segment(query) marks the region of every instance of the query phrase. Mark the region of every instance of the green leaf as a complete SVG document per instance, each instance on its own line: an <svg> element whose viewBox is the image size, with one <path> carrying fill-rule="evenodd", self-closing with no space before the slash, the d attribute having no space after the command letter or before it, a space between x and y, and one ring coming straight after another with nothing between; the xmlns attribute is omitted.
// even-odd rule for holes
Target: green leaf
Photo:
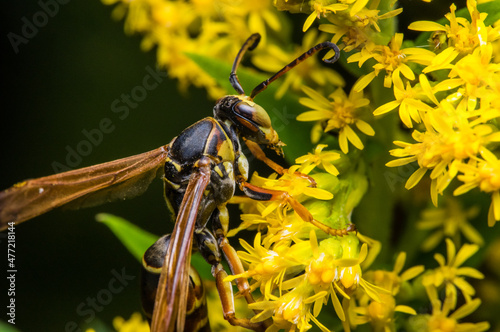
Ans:
<svg viewBox="0 0 500 332"><path fill-rule="evenodd" d="M105 224L122 243L135 258L140 262L142 261L142 257L144 253L159 237L146 231L124 219L120 217L105 213L96 214L96 220Z"/></svg>
<svg viewBox="0 0 500 332"><path fill-rule="evenodd" d="M310 140L310 130L312 125L308 123L299 122L295 120L297 115L308 110L298 102L298 97L289 91L281 100L276 100L274 96L279 85L279 80L274 82L264 91L255 97L256 101L260 105L267 111L271 118L274 129L278 132L280 138L286 145L284 149L286 159L291 163L298 157L312 150L312 144ZM192 53L185 54L217 81L217 83L228 91L234 91L229 81L229 76L232 66L222 60ZM269 77L241 67L237 73L240 81L247 94L256 86Z"/></svg>
<svg viewBox="0 0 500 332"><path fill-rule="evenodd" d="M160 237L151 233L150 233L122 218L114 215L103 213L96 215L96 220L105 224L122 243L134 257L141 263L144 252ZM190 264L196 268L202 279L213 280L213 277L211 273L211 267L199 253L197 253L192 255Z"/></svg>
<svg viewBox="0 0 500 332"><path fill-rule="evenodd" d="M0 331L9 332L21 332L14 326L16 325L9 324L3 321L0 321ZM4 318L7 319L9 318Z"/></svg>

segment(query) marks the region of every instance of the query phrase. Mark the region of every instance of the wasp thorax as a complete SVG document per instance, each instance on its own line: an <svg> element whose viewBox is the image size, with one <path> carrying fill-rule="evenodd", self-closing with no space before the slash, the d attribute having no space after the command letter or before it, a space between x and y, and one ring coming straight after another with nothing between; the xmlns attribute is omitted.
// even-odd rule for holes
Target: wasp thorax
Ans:
<svg viewBox="0 0 500 332"><path fill-rule="evenodd" d="M229 120L237 129L241 137L251 140L259 144L276 145L280 143L277 132L273 129L270 117L266 111L259 105L254 102L247 96L239 96L233 95L231 96L226 96L218 100L214 108L214 118L222 120Z"/></svg>

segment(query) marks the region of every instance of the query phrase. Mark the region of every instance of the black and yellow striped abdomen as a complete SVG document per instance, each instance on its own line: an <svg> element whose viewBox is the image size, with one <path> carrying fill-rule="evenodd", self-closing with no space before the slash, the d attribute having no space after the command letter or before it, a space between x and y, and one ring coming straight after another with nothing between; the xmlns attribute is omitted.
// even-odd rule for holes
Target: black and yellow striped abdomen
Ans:
<svg viewBox="0 0 500 332"><path fill-rule="evenodd" d="M145 313L149 320L151 320L153 312L157 288L168 246L170 239L170 235L165 235L155 242L145 253L142 260L141 283L141 296L142 306ZM185 332L204 332L211 331L208 319L208 314L204 287L203 282L196 270L191 266L189 273L189 282L187 298L186 319Z"/></svg>

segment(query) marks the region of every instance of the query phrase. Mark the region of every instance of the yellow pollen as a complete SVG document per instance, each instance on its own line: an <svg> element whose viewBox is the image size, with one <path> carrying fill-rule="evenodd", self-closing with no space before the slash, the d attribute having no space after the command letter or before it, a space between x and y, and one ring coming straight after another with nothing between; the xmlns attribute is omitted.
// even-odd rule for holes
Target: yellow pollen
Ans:
<svg viewBox="0 0 500 332"><path fill-rule="evenodd" d="M321 281L324 283L329 283L333 282L335 275L335 270L333 269L326 269L321 275Z"/></svg>

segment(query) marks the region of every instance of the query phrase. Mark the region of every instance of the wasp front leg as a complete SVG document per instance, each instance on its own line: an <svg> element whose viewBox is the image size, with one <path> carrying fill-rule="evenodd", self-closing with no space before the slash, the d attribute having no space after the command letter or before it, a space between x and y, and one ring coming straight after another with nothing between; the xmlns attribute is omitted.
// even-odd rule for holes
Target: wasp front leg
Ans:
<svg viewBox="0 0 500 332"><path fill-rule="evenodd" d="M280 165L268 158L264 152L257 143L253 142L249 140L243 140L249 149L252 154L259 160L263 162L280 175L283 175L286 171L286 169ZM307 175L300 172L295 172L296 175L301 177L307 180L311 183L311 187L316 187L316 183L314 179ZM279 155L281 151L277 151Z"/></svg>
<svg viewBox="0 0 500 332"><path fill-rule="evenodd" d="M342 236L346 235L350 232L356 232L356 226L350 223L346 229L336 229L328 226L315 219L306 207L299 202L286 191L267 189L256 186L248 182L241 177L238 182L240 188L246 195L252 199L262 201L281 201L289 204L299 216L303 220L310 223L328 234L335 236Z"/></svg>

